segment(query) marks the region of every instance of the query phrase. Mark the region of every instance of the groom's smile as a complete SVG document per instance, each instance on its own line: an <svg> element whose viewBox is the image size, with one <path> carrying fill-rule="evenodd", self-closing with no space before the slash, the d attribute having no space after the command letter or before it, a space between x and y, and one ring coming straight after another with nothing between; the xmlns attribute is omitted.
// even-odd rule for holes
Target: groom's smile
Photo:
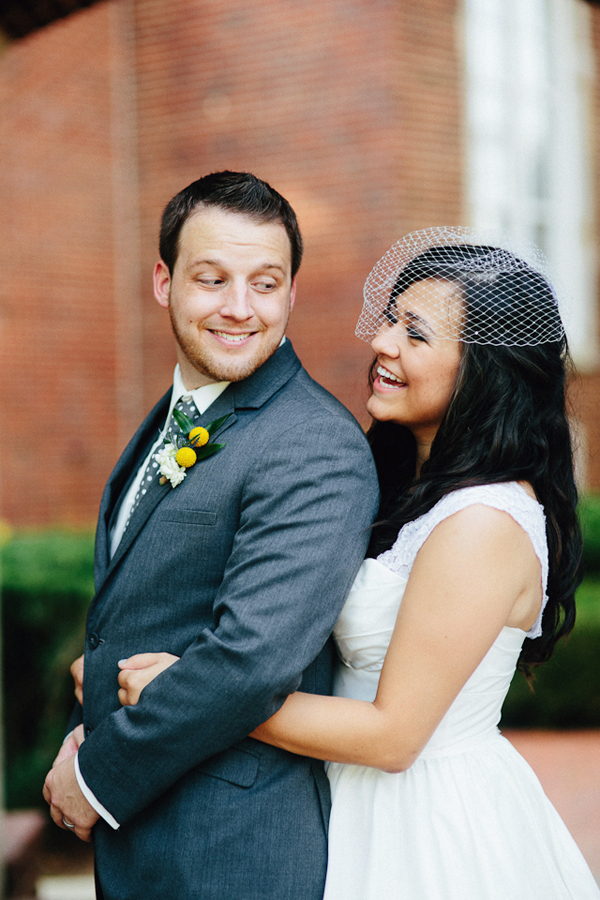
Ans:
<svg viewBox="0 0 600 900"><path fill-rule="evenodd" d="M168 309L177 343L177 354L185 386L190 390L211 382L240 380L249 376L275 352L283 336L295 294L295 283L291 276L291 246L285 227L277 221L267 222L255 220L249 216L215 207L203 207L188 218L181 230L177 257L172 276L163 260L157 263L154 276L155 295L160 305Z"/></svg>

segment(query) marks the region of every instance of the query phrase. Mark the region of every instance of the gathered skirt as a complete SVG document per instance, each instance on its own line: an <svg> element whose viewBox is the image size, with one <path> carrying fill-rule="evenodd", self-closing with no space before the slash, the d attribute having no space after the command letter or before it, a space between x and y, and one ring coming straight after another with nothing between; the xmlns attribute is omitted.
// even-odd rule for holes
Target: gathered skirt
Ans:
<svg viewBox="0 0 600 900"><path fill-rule="evenodd" d="M465 745L423 754L409 770L395 775L362 766L330 764L328 769L333 801L329 835L329 863L324 900L600 900L600 891L582 855L530 766L499 732Z"/></svg>

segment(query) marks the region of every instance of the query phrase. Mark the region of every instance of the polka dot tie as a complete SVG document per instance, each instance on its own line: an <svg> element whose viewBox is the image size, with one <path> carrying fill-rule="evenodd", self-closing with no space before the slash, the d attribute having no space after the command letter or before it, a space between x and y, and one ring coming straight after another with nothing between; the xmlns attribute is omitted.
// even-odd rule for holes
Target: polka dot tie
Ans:
<svg viewBox="0 0 600 900"><path fill-rule="evenodd" d="M172 427L179 432L179 427L176 423L171 414L165 436L162 442L153 452L147 465L135 496L124 527L124 531L128 526L130 521L142 498L147 492L149 485L157 476L158 464L154 457L171 439L169 433ZM191 395L187 394L182 396L176 404L174 408L183 413L193 420L198 416L198 410Z"/></svg>

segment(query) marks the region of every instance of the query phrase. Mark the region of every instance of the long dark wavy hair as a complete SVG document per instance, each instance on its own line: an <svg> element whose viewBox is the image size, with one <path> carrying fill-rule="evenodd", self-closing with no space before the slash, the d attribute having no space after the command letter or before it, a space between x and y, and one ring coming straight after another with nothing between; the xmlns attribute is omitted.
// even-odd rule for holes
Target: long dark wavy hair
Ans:
<svg viewBox="0 0 600 900"><path fill-rule="evenodd" d="M548 601L542 620L542 636L525 640L518 665L529 676L532 667L549 659L558 640L572 630L575 620L575 591L581 580L582 540L576 511L577 493L574 479L572 446L566 407L566 382L571 369L566 337L558 340L532 346L497 346L464 342L457 379L451 401L432 444L430 455L416 479L416 441L407 427L391 422L373 422L368 434L379 474L382 499L378 519L373 527L368 555L376 556L393 545L401 526L427 512L446 494L464 487L498 482L529 481L545 511L549 558ZM542 276L524 264L512 272L502 272L482 288L481 279L461 269L459 261L449 270L446 247L433 247L416 258L403 271L391 293L390 304L413 283L430 277L456 281L461 286L468 323L475 304L479 322L482 314L491 316L495 328L514 330L515 317L522 319L525 306L532 333L540 318L559 317L552 289ZM466 259L489 255L495 248L465 245L453 248L464 253ZM376 360L370 374L371 385L375 375Z"/></svg>

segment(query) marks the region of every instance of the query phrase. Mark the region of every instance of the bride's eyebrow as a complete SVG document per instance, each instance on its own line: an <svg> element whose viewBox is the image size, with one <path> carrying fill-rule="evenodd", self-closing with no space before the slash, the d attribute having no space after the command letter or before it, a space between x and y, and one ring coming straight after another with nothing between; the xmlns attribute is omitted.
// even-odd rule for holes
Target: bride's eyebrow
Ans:
<svg viewBox="0 0 600 900"><path fill-rule="evenodd" d="M415 313L409 310L404 310L402 314L407 321L412 325L419 325L424 330L428 332L431 336L435 336L435 332L428 322Z"/></svg>

